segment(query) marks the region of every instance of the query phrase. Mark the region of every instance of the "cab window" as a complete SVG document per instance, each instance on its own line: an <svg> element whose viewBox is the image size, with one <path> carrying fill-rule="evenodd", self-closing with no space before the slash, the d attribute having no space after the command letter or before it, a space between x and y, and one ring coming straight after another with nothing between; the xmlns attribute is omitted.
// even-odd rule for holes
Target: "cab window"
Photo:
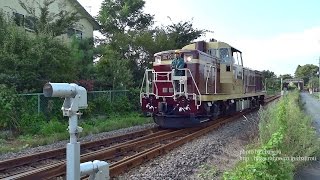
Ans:
<svg viewBox="0 0 320 180"><path fill-rule="evenodd" d="M242 65L241 57L241 53L237 51L234 51L232 54L232 60L234 64L238 65Z"/></svg>
<svg viewBox="0 0 320 180"><path fill-rule="evenodd" d="M219 54L221 62L222 63L226 64L230 64L232 63L229 52L228 48L220 48L219 50Z"/></svg>

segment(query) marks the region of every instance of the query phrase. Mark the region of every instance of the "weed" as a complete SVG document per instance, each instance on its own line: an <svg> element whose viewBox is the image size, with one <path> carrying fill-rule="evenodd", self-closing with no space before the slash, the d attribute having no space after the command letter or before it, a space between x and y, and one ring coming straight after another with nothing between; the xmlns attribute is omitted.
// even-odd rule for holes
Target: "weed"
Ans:
<svg viewBox="0 0 320 180"><path fill-rule="evenodd" d="M315 129L311 126L311 118L305 115L302 110L298 92L294 92L284 97L276 104L275 103L271 105L265 110L261 110L259 113L260 120L259 129L259 146L250 150L256 153L246 155L245 160L237 164L233 171L227 172L224 173L224 179L292 179L294 169L304 163L303 161L292 161L292 157L310 157L319 154L319 140L316 135Z"/></svg>
<svg viewBox="0 0 320 180"><path fill-rule="evenodd" d="M219 173L218 169L214 166L212 166L205 164L207 165L203 165L199 166L199 172L197 176L200 179L214 179Z"/></svg>

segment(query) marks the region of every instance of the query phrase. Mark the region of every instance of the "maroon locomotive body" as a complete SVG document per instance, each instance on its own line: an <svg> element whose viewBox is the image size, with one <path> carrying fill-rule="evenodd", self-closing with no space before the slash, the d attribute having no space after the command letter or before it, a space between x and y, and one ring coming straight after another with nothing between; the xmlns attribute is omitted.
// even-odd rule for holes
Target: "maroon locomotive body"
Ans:
<svg viewBox="0 0 320 180"><path fill-rule="evenodd" d="M176 128L191 127L206 121L214 119L219 116L236 112L248 108L256 107L263 101L265 93L262 90L262 77L261 72L243 68L241 51L237 50L226 43L220 42L206 42L202 41L185 46L178 50L184 61L183 66L177 70L184 73L176 74L177 69L172 69L173 58L177 50L171 50L160 52L155 54L155 61L153 64L153 69L146 70L142 85L140 97L142 111L152 115L156 123L162 127L171 128Z"/></svg>

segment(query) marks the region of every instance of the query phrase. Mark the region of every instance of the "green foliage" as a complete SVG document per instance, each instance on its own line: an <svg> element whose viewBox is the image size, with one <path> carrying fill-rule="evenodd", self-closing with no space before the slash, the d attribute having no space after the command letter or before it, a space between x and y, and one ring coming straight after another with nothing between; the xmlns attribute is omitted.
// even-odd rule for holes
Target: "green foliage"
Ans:
<svg viewBox="0 0 320 180"><path fill-rule="evenodd" d="M108 86L116 86L113 81L119 82L124 80L117 81L116 78L124 79L128 82L131 82L125 87L139 87L141 84L145 69L151 67L154 60L153 55L157 52L170 49L176 49L181 48L207 31L195 29L190 21L174 23L168 26L154 28L150 26L153 24L153 16L149 14L144 13L143 9L145 2L144 0L104 0L98 16L98 19L103 27L101 31L107 38L103 45L99 47L102 58L101 68L96 72L101 86L101 82L105 82L106 78L109 80ZM120 76L111 68L120 66L119 71L124 74ZM122 71L126 68L128 72Z"/></svg>
<svg viewBox="0 0 320 180"><path fill-rule="evenodd" d="M128 114L128 113L133 111L133 103L126 97L121 97L117 99L116 99L114 103L112 105L112 112L118 114Z"/></svg>
<svg viewBox="0 0 320 180"><path fill-rule="evenodd" d="M97 78L96 82L100 84L99 87L103 89L117 89L121 88L125 85L127 86L131 84L132 79L132 75L128 65L128 61L123 59L122 60L120 55L114 51L110 50L106 50L104 56L101 58L96 67L97 69Z"/></svg>
<svg viewBox="0 0 320 180"><path fill-rule="evenodd" d="M21 134L28 135L34 135L39 133L43 126L47 125L47 123L45 118L43 115L33 114L35 115L23 114L21 118L19 127L21 130Z"/></svg>
<svg viewBox="0 0 320 180"><path fill-rule="evenodd" d="M67 121L61 122L56 119L52 119L52 121L44 124L38 129L38 133L35 135L25 135L18 137L14 144L11 140L9 144L6 141L0 142L0 154L15 151L19 151L27 147L33 147L41 145L45 145L59 141L68 139L69 135L67 131ZM79 134L82 137L87 135L92 134L114 130L121 128L125 128L137 125L140 125L151 122L151 118L140 117L140 114L136 113L131 113L124 116L120 115L113 115L107 118L93 119L84 119L86 120L81 119L79 126L83 127L83 132Z"/></svg>
<svg viewBox="0 0 320 180"><path fill-rule="evenodd" d="M66 133L67 129L67 121L65 121L65 123L60 122L62 121L57 121L59 120L55 118L53 119L52 119L47 123L44 125L42 125L40 130L39 134L46 136L51 136L53 134L62 133Z"/></svg>
<svg viewBox="0 0 320 180"><path fill-rule="evenodd" d="M40 34L37 36L30 36L17 27L9 21L6 20L3 14L0 14L0 64L0 81L1 81L11 87L16 87L18 92L24 92L41 91L43 84L49 81L56 82L71 82L78 79L92 79L94 74L93 65L92 61L94 52L92 39L78 40L74 39L70 47L57 39L52 39L52 36L48 35Z"/></svg>
<svg viewBox="0 0 320 180"><path fill-rule="evenodd" d="M285 75L280 75L279 78L282 78L284 80L288 79L292 79L293 77L289 74L283 74Z"/></svg>
<svg viewBox="0 0 320 180"><path fill-rule="evenodd" d="M274 72L267 70L263 70L262 73L262 80L265 87L266 85L266 89L269 95L270 94L274 94L280 91L281 87L280 79L277 79L277 77Z"/></svg>
<svg viewBox="0 0 320 180"><path fill-rule="evenodd" d="M315 65L311 64L307 64L302 66L298 65L295 72L295 76L296 78L300 78L304 80L304 84L308 85L307 84L309 83L309 79L313 77L316 77L317 75L318 70L319 72L319 67Z"/></svg>
<svg viewBox="0 0 320 180"><path fill-rule="evenodd" d="M199 30L194 28L192 22L188 21L185 22L181 21L177 23L174 23L166 27L166 31L169 35L170 39L171 39L175 42L174 45L174 49L179 49L188 44L195 39L196 39L208 31L206 30Z"/></svg>
<svg viewBox="0 0 320 180"><path fill-rule="evenodd" d="M0 15L0 39L0 81L11 87L16 87L17 92L41 91L43 84L49 81L56 82L68 82L75 79L75 62L71 55L71 49L61 42L46 35L40 35L33 38L11 23L5 20L4 15Z"/></svg>
<svg viewBox="0 0 320 180"><path fill-rule="evenodd" d="M84 112L84 116L87 117L95 115L107 114L108 116L118 114L127 114L135 111L137 107L133 106L139 102L139 99L135 98L136 99L130 99L129 100L130 96L122 94L110 96L112 95L108 93L108 94L101 95L98 97L94 98L89 102L88 107Z"/></svg>
<svg viewBox="0 0 320 180"><path fill-rule="evenodd" d="M78 39L75 37L72 38L71 47L71 54L74 61L75 66L76 70L76 76L78 80L91 80L95 78L96 73L96 69L93 65L93 59L96 54L97 54L97 50L94 46L94 42L92 38L82 39Z"/></svg>
<svg viewBox="0 0 320 180"><path fill-rule="evenodd" d="M310 78L310 79L308 83L308 88L319 88L319 77L314 77Z"/></svg>
<svg viewBox="0 0 320 180"><path fill-rule="evenodd" d="M132 88L130 89L129 90L127 95L129 102L130 100L131 106L133 111L138 112L136 111L141 111L140 98L140 89L138 88Z"/></svg>
<svg viewBox="0 0 320 180"><path fill-rule="evenodd" d="M76 22L78 22L81 18L76 11L71 11L66 9L66 2L60 0L58 1L59 11L58 13L54 13L49 11L53 4L57 0L44 0L42 4L39 3L41 2L26 0L19 0L19 3L22 8L25 9L28 14L27 18L31 21L31 25L27 25L29 29L33 29L36 34L45 34L49 35L53 37L59 36L67 32L69 28L72 28L76 26Z"/></svg>
<svg viewBox="0 0 320 180"><path fill-rule="evenodd" d="M264 84L267 88L267 92L269 93L272 92L270 93L274 92L274 93L282 91L281 90L281 79L275 78L269 78L264 80Z"/></svg>
<svg viewBox="0 0 320 180"><path fill-rule="evenodd" d="M276 78L277 77L274 72L268 70L264 70L263 69L262 74L263 79L268 78Z"/></svg>
<svg viewBox="0 0 320 180"><path fill-rule="evenodd" d="M304 162L302 161L295 161L290 158L299 157L309 157L314 155L318 151L319 141L312 126L310 118L306 116L300 108L299 99L299 92L289 93L288 97L281 99L279 103L271 105L266 111L260 111L260 118L261 120L259 125L260 137L260 147L252 150L254 153L246 155L245 161L240 162L234 170L224 174L224 179L250 179L254 180L259 179L293 179L293 170Z"/></svg>
<svg viewBox="0 0 320 180"><path fill-rule="evenodd" d="M0 129L10 130L19 131L19 126L20 122L19 122L21 111L22 105L21 107L21 102L14 89L15 88L8 88L6 85L0 84Z"/></svg>
<svg viewBox="0 0 320 180"><path fill-rule="evenodd" d="M141 117L140 114L136 113L128 113L125 115L112 115L106 119L102 119L86 121L86 120L81 121L80 125L85 130L79 135L83 136L94 133L111 131L117 129L125 128L143 124L148 123L152 121L150 118Z"/></svg>
<svg viewBox="0 0 320 180"><path fill-rule="evenodd" d="M216 167L214 167L207 165L201 165L199 168L200 170L197 176L200 179L214 179L218 174L219 173Z"/></svg>
<svg viewBox="0 0 320 180"><path fill-rule="evenodd" d="M100 11L98 17L98 19L102 26L101 32L107 37L111 37L118 33L125 33L125 31L139 30L143 30L149 27L152 23L153 17L149 14L144 13L142 10L144 8L145 2L144 0L103 0Z"/></svg>

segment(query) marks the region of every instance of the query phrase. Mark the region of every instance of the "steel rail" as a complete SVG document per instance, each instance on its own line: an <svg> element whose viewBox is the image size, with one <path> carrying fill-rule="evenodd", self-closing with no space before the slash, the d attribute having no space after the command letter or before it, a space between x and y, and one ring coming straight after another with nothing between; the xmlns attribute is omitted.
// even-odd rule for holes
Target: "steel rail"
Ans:
<svg viewBox="0 0 320 180"><path fill-rule="evenodd" d="M116 145L111 147L105 148L92 152L81 155L81 162L91 161L96 159L103 160L111 160L120 156L124 156L130 152L138 152L132 156L126 157L115 161L115 163L112 163L110 167L110 176L116 176L127 170L131 168L139 165L159 155L164 154L173 149L184 144L217 128L226 123L236 119L247 113L253 112L253 110L247 110L227 118L222 118L206 123L207 127L202 128L200 127L185 129L178 130L169 132L161 132L147 135L144 139L143 137L137 139L122 143ZM7 178L14 179L44 179L56 177L65 175L66 167L66 161L64 160L54 164L50 165L23 173L17 174ZM275 99L279 98L279 96L275 96L265 99L267 104ZM171 138L174 139L170 142L164 145L162 142ZM151 145L150 144L154 146L143 149L143 147ZM181 137L176 140L175 137Z"/></svg>
<svg viewBox="0 0 320 180"><path fill-rule="evenodd" d="M20 157L18 158L13 158L8 160L0 161L0 173L4 170L13 168L27 164L34 163L43 160L53 158L55 158L59 156L65 156L66 150L66 148L60 148L52 150L37 153ZM136 138L140 138L151 134L156 133L161 130L158 128L151 128L149 129L143 130L126 134L112 137L110 138L102 138L104 139L89 142L81 143L81 150L83 151L87 149L99 147L104 146L109 146L113 144L117 143Z"/></svg>

